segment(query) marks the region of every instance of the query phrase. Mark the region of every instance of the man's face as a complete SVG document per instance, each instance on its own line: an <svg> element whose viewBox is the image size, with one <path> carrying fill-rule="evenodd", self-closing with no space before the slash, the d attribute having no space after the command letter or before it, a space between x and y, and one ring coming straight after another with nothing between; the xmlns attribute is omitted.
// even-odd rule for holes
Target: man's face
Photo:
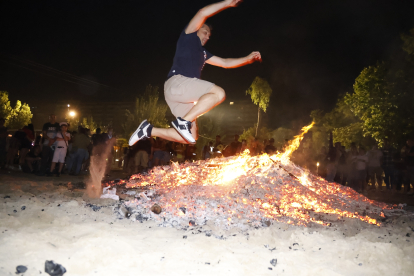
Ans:
<svg viewBox="0 0 414 276"><path fill-rule="evenodd" d="M56 115L52 114L51 116L50 114L50 122L54 123L56 120Z"/></svg>
<svg viewBox="0 0 414 276"><path fill-rule="evenodd" d="M211 33L210 28L206 25L205 24L197 31L197 35L200 39L202 46L204 46L206 44L210 37Z"/></svg>

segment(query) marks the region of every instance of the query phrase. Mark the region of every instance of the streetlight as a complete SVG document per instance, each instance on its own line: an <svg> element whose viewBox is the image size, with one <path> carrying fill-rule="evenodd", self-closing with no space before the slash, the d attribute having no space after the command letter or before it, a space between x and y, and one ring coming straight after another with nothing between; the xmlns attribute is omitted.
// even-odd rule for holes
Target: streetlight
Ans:
<svg viewBox="0 0 414 276"><path fill-rule="evenodd" d="M318 175L319 166L319 162L317 162L317 173Z"/></svg>
<svg viewBox="0 0 414 276"><path fill-rule="evenodd" d="M69 111L70 104L67 104L68 109L68 113Z"/></svg>
<svg viewBox="0 0 414 276"><path fill-rule="evenodd" d="M70 111L69 114L72 118L73 117L77 114L73 111Z"/></svg>

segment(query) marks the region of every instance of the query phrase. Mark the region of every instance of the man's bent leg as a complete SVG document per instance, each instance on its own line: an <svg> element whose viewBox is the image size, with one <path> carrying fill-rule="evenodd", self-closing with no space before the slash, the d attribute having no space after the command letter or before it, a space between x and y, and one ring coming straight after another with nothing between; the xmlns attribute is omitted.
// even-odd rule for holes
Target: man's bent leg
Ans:
<svg viewBox="0 0 414 276"><path fill-rule="evenodd" d="M182 144L187 144L188 142L184 139L181 136L174 128L155 128L155 126L152 130L152 136L163 138L163 139L175 142L184 143Z"/></svg>
<svg viewBox="0 0 414 276"><path fill-rule="evenodd" d="M192 122L199 116L207 112L225 100L226 94L225 96L225 91L220 87L216 85L214 85L210 92L201 96L197 102L197 104L182 118L185 120Z"/></svg>

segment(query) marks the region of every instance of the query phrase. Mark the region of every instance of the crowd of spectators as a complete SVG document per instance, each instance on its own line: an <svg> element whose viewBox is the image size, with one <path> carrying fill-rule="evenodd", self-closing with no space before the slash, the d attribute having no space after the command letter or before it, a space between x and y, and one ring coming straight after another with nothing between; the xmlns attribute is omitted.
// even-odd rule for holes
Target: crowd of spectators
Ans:
<svg viewBox="0 0 414 276"><path fill-rule="evenodd" d="M410 138L407 140L405 145L398 150L392 146L387 139L384 140L383 147L379 149L377 145L367 150L362 146L358 146L353 142L348 150L338 142L332 145L332 136L329 148L323 147L317 155L314 161L317 165L316 169L316 173L330 182L334 181L345 186L348 186L361 193L371 190L384 191L392 191L396 190L412 195L414 194L414 140Z"/></svg>
<svg viewBox="0 0 414 276"><path fill-rule="evenodd" d="M10 170L17 170L42 176L59 176L63 173L78 175L87 172L92 154L99 157L109 145L109 141L114 138L111 127L107 133L102 133L99 127L92 136L89 129L79 126L77 131L68 131L68 122L57 123L55 114L49 115L49 121L43 125L41 133L36 133L32 123L16 131L9 133L8 128L4 126L5 120L0 118L0 167ZM276 152L273 139L261 141L256 138L248 145L246 140L239 141L239 135L235 135L233 141L227 145L222 143L221 136L217 135L215 141L208 142L201 151L201 156L197 156L195 145L170 142L157 137L139 141L134 146L123 148L123 156L117 160L119 165L126 173L131 174L142 172L154 166L167 165L172 161L176 162L193 161L199 159L204 159L233 156L249 149L252 156L265 152L269 154ZM104 156L111 161L107 162L106 174L110 172L113 156ZM112 150L108 150L111 155Z"/></svg>
<svg viewBox="0 0 414 276"><path fill-rule="evenodd" d="M111 127L105 134L98 128L93 136L89 129L79 126L77 131L68 132L68 122L57 123L55 115L51 114L48 122L43 125L41 133L36 133L32 123L12 133L4 126L5 120L0 117L0 166L9 170L19 170L41 176L58 176L62 173L77 175L87 172L92 154L98 157L106 152L105 158L109 160L107 163L106 174L110 172L112 161L112 150L114 135ZM313 157L300 155L300 149L293 157L293 161L310 169L320 176L331 182L336 182L354 189L359 192L364 192L370 190L399 190L411 195L414 195L414 189L410 186L414 185L414 139L408 139L405 145L398 150L391 145L388 140L384 140L383 146L380 150L376 145L367 150L353 142L348 150L338 142L334 144L331 133L329 146L321 148L317 155ZM273 154L277 151L273 138L268 140L253 139L249 144L244 140L240 141L239 135L235 135L233 141L227 145L223 144L219 134L214 141L210 141L201 149L201 156L197 157L195 145L170 142L156 137L140 141L133 146L123 148L123 154L118 163L126 173L131 174L142 172L154 166L168 165L171 161L176 162L193 161L197 159L204 159L233 156L241 153L248 149L251 156L263 153ZM308 165L312 159L316 166Z"/></svg>
<svg viewBox="0 0 414 276"><path fill-rule="evenodd" d="M87 171L91 154L98 155L107 147L111 146L109 142L113 137L112 130L110 127L107 133L102 133L98 128L95 134L91 136L90 130L79 126L77 131L68 131L69 124L66 122L57 123L55 114L49 115L49 121L43 125L41 133L36 133L32 124L26 126L13 132L4 126L5 121L2 117L0 120L0 167L10 170L17 170L42 176L50 176L54 175L59 176L64 172L73 175L78 175ZM107 162L108 166L107 171L109 171L111 162Z"/></svg>

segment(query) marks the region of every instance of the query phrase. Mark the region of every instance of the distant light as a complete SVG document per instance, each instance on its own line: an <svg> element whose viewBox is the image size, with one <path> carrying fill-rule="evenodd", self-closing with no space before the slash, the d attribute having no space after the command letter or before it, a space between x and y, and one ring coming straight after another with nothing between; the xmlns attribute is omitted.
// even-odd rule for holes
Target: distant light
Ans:
<svg viewBox="0 0 414 276"><path fill-rule="evenodd" d="M77 114L73 111L72 111L68 113L70 114L69 115L72 117L73 117Z"/></svg>
<svg viewBox="0 0 414 276"><path fill-rule="evenodd" d="M233 105L234 103L235 102L230 102L230 105Z"/></svg>
<svg viewBox="0 0 414 276"><path fill-rule="evenodd" d="M68 104L67 107L70 107L70 104Z"/></svg>
<svg viewBox="0 0 414 276"><path fill-rule="evenodd" d="M120 159L115 159L116 162L120 161L118 160Z"/></svg>
<svg viewBox="0 0 414 276"><path fill-rule="evenodd" d="M197 103L197 101L195 101L194 104L195 106Z"/></svg>
<svg viewBox="0 0 414 276"><path fill-rule="evenodd" d="M319 166L319 162L317 162L317 166Z"/></svg>

